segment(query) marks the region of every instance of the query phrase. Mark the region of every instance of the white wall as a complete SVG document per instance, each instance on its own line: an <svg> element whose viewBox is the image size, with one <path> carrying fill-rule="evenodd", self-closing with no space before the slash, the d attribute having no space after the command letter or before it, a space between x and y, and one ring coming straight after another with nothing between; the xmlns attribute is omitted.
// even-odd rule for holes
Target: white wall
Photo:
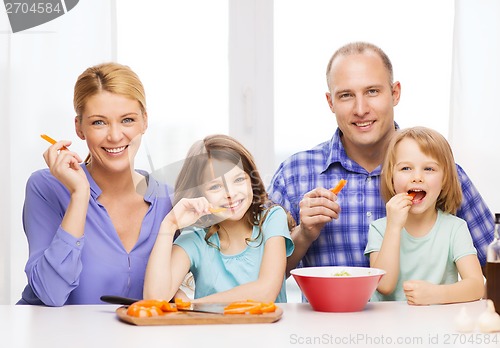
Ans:
<svg viewBox="0 0 500 348"><path fill-rule="evenodd" d="M489 206L493 213L500 212L500 183L499 179L500 167L500 110L498 106L500 85L500 2L496 0L485 0L477 1L458 0L456 4L456 24L454 38L453 78L451 86L450 140L456 159L465 169Z"/></svg>
<svg viewBox="0 0 500 348"><path fill-rule="evenodd" d="M464 31L455 31L455 45L461 58L454 61L454 88L451 108L458 121L449 124L449 109L441 105L449 103L451 82L437 82L429 69L436 66L442 75L451 75L451 56L435 55L435 49L453 45L448 18L440 22L436 1L426 0L414 3L392 0L316 1L324 7L314 8L316 2L289 0L289 11L298 9L312 24L297 19L295 27L284 30L273 27L280 41L275 41L274 53L281 49L286 39L292 54L294 47L306 55L298 60L289 59L287 54L275 54L274 71L286 72L285 79L274 78L276 129L290 122L291 133L275 135L279 142L277 158L316 144L330 136L335 126L324 99L324 69L330 55L337 46L353 39L366 39L379 45L387 51L394 63L396 77L403 84L402 101L395 111L398 122L404 127L423 123L449 135L457 158L471 176L493 211L500 211L500 195L496 178L498 150L495 133L500 121L496 104L499 76L498 65L500 48L497 0L483 0L479 2L443 0L438 5L452 7L457 3L459 24L465 26ZM48 133L55 138L69 138L74 140L72 95L75 78L85 67L117 58L115 23L115 0L84 0L67 14L42 26L11 35L5 11L0 11L0 116L3 122L0 128L0 159L3 164L0 175L0 303L16 303L26 282L23 269L27 258L27 245L21 221L25 182L32 171L46 166L41 155L47 146L38 134ZM203 65L205 53L210 51L210 45L205 45L196 60L186 60L187 69L182 60L169 61L173 68L193 70L194 74L180 77L182 85L164 78L148 78L145 90L164 91L168 88L169 94L153 94L150 105L157 105L153 117L169 117L180 115L173 110L166 113L162 105L170 105L168 99L188 96L181 105L182 111L190 113L193 104L206 105L205 112L195 112L202 118L207 118L216 106L199 97L207 89L216 88L217 79L210 66ZM140 44L150 34L158 45L165 44L167 34L178 36L183 32L173 28L166 33L143 30L131 18L130 23L135 26L137 39L128 41L130 50L137 50L141 59L152 67L167 63L162 59L151 59L151 50ZM258 141L262 133L255 128L250 139L259 154L258 161L267 162L276 152ZM419 35L418 24L435 25L435 35ZM319 41L323 53L313 53L312 43L319 40L314 31L329 34ZM343 6L341 13L330 13L324 8L328 2ZM328 33L331 22L341 17L347 19L343 25ZM170 46L169 54L183 57L182 46ZM199 129L179 135L190 144L189 136L199 137ZM210 23L197 27L197 21L189 16L190 26L202 32ZM276 20L297 14L276 11ZM85 156L86 150L79 141L73 148ZM224 115L225 124L213 129L229 129L229 115ZM157 137L168 136L150 129L147 134ZM406 13L414 16L406 22L401 15ZM196 32L184 45L193 45ZM321 128L317 133L307 131L308 127ZM280 90L286 90L285 98L276 96ZM218 111L227 113L230 106L226 105ZM147 18L137 11L135 19ZM368 13L367 19L361 20L361 12ZM210 20L209 10L207 6L203 11ZM298 106L302 98L306 100L305 106ZM239 0L257 3L266 0ZM217 0L217 11L224 11ZM226 104L230 97L221 97ZM248 40L254 37L244 32ZM286 0L274 0L280 4ZM165 1L172 5L176 1ZM209 40L209 34L202 39Z"/></svg>
<svg viewBox="0 0 500 348"><path fill-rule="evenodd" d="M75 139L74 132L73 88L77 76L88 66L114 59L115 50L111 18L113 1L107 0L83 0L71 11L55 20L38 27L11 35L6 12L0 10L0 57L1 69L0 112L2 123L0 130L2 169L0 173L1 215L0 236L1 255L0 280L0 304L17 302L26 283L24 268L28 253L28 248L22 225L22 209L25 183L30 174L37 169L46 167L42 155L48 144L40 138L40 134L47 133L56 139L65 138ZM83 154L87 153L82 144L78 142L73 148Z"/></svg>

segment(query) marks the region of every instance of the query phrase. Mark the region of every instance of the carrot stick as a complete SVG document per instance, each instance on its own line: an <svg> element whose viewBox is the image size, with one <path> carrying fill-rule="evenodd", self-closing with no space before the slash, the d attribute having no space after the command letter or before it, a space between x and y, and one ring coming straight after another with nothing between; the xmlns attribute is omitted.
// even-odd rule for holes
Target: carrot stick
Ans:
<svg viewBox="0 0 500 348"><path fill-rule="evenodd" d="M330 191L337 195L338 195L347 182L347 180L343 179L342 178L334 188L330 189Z"/></svg>
<svg viewBox="0 0 500 348"><path fill-rule="evenodd" d="M42 138L47 141L53 145L57 142L57 141L52 138L49 136L45 134L41 134L41 138ZM69 149L65 146L64 146L59 150L67 150Z"/></svg>
<svg viewBox="0 0 500 348"><path fill-rule="evenodd" d="M228 209L221 207L219 208L209 208L209 211L212 213L217 213L222 212Z"/></svg>

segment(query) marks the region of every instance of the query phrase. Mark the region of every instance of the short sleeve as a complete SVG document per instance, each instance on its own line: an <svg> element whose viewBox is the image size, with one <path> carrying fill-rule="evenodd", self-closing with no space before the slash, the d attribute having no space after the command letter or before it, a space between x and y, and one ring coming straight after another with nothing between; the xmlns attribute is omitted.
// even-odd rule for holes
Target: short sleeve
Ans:
<svg viewBox="0 0 500 348"><path fill-rule="evenodd" d="M291 238L289 229L288 228L288 221L286 213L282 207L277 206L271 208L263 224L263 236L264 244L269 238L277 236L281 236L285 238L286 246L286 257L290 256L294 250L294 244Z"/></svg>
<svg viewBox="0 0 500 348"><path fill-rule="evenodd" d="M451 246L452 250L451 251L454 263L464 256L473 254L477 256L477 252L473 244L473 241L469 230L465 221L461 221L458 225L454 234L453 235L453 241Z"/></svg>
<svg viewBox="0 0 500 348"><path fill-rule="evenodd" d="M365 256L369 256L372 252L376 252L380 251L386 228L386 218L382 218L377 220L370 224L368 234L368 239L366 247L364 252Z"/></svg>
<svg viewBox="0 0 500 348"><path fill-rule="evenodd" d="M196 230L187 229L182 231L181 235L175 239L174 244L179 246L184 249L189 257L191 265L191 269L198 268L201 263L203 259L203 251L206 247L206 242L203 236L205 231L194 229Z"/></svg>

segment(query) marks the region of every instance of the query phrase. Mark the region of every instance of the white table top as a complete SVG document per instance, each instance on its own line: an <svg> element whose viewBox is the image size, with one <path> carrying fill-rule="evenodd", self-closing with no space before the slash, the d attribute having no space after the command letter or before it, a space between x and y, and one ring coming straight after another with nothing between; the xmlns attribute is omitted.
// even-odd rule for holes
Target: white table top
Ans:
<svg viewBox="0 0 500 348"><path fill-rule="evenodd" d="M8 305L0 306L0 347L48 347L89 348L112 347L237 347L253 347L257 348L311 346L364 347L404 346L409 347L500 347L500 333L484 334L477 331L465 335L455 331L454 322L462 307L466 307L468 314L475 320L486 308L485 300L470 303L433 306L411 306L404 302L369 303L363 311L354 313L323 313L313 311L308 304L298 303L279 304L283 311L283 317L277 322L269 324L193 325L159 326L135 326L119 321L115 312L117 305L94 305L66 306L58 308Z"/></svg>

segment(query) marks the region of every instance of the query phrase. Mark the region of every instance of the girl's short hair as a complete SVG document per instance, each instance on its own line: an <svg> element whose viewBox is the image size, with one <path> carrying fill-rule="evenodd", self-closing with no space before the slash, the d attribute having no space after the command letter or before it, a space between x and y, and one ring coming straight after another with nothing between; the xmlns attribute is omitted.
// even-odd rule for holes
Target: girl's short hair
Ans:
<svg viewBox="0 0 500 348"><path fill-rule="evenodd" d="M424 154L433 158L443 167L443 178L442 189L438 197L436 204L436 208L448 213L455 214L462 202L462 192L455 161L452 150L447 140L438 132L432 129L424 127L413 127L396 131L389 144L382 168L381 179L381 192L382 196L386 202L396 194L393 183L393 176L395 164L396 148L402 139L412 139L418 144L420 149Z"/></svg>
<svg viewBox="0 0 500 348"><path fill-rule="evenodd" d="M381 59L384 65L387 70L389 78L389 82L392 86L393 80L393 67L391 61L385 52L379 47L373 44L366 42L359 41L361 42L352 42L345 45L341 47L333 54L328 63L326 71L326 75L327 85L330 90L330 72L333 64L337 57L342 57L352 55L360 54L364 54L368 52L372 52L378 55Z"/></svg>

